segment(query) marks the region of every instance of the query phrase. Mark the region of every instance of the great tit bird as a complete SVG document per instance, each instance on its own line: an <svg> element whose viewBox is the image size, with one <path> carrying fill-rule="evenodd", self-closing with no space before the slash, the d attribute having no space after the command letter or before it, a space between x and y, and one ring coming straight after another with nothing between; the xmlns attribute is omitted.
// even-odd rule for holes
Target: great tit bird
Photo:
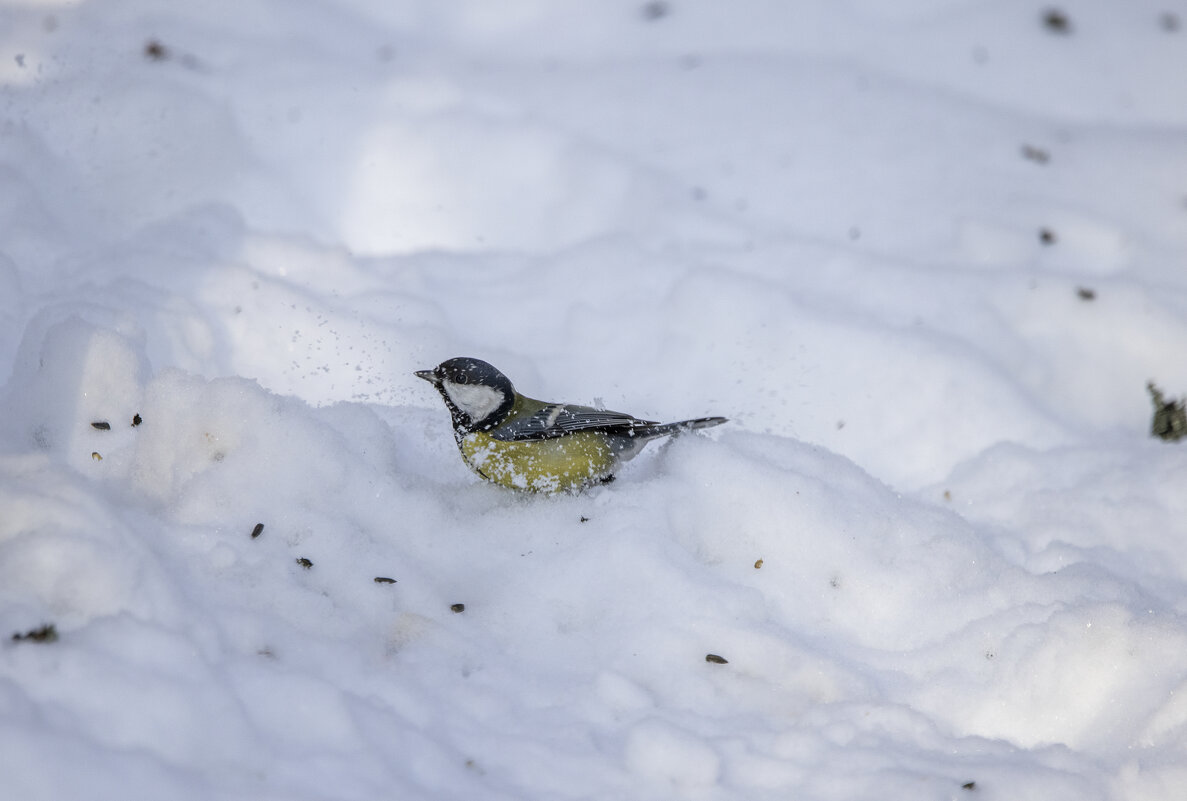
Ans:
<svg viewBox="0 0 1187 801"><path fill-rule="evenodd" d="M519 394L506 376L490 364L474 358L460 357L445 361L432 370L419 370L414 374L436 386L451 414L456 441L466 464L482 478L505 487L538 492L576 491L612 479L614 469L622 462L634 457L648 441L679 432L715 426L727 421L722 417L708 417L665 424L639 419L624 413L574 405L539 401Z"/></svg>

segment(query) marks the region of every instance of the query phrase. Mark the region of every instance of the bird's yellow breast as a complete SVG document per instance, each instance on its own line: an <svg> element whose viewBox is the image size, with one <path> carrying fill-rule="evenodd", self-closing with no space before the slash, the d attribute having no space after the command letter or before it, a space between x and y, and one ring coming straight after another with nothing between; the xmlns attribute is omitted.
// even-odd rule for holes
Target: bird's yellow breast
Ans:
<svg viewBox="0 0 1187 801"><path fill-rule="evenodd" d="M604 433L588 431L575 433L552 439L513 442L498 440L483 432L473 432L466 435L459 444L464 461L477 473L485 479L510 488L540 492L572 491L600 481L610 475L617 461Z"/></svg>

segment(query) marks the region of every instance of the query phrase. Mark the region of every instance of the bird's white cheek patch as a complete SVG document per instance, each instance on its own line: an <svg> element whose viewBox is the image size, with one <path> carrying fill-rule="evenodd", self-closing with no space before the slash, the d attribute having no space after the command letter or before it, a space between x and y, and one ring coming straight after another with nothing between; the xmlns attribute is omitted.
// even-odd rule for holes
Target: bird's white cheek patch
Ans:
<svg viewBox="0 0 1187 801"><path fill-rule="evenodd" d="M501 392L491 387L480 385L466 385L445 381L441 384L454 405L469 416L474 422L480 422L492 413L502 404L504 397Z"/></svg>

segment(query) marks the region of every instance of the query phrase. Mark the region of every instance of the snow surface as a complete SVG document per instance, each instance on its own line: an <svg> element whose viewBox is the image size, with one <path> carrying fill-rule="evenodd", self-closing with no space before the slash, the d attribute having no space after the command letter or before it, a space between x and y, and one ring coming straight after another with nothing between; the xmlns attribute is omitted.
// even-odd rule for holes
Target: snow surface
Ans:
<svg viewBox="0 0 1187 801"><path fill-rule="evenodd" d="M1148 379L1176 397L1187 389L1187 5L1181 0L1069 0L1050 7L1020 0L541 2L306 0L10 0L0 7L0 468L0 794L5 799L1036 799L1181 799L1187 791L1187 448L1149 438ZM528 497L479 483L460 461L437 393L411 374L457 354L489 359L533 397L605 405L656 420L725 414L732 424L650 448L611 484L578 496ZM52 623L58 640L13 639Z"/></svg>

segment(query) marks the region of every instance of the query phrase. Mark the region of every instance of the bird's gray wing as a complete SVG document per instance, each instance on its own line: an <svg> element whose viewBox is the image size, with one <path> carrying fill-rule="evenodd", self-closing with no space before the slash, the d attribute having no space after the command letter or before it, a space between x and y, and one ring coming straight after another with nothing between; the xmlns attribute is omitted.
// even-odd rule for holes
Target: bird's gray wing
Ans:
<svg viewBox="0 0 1187 801"><path fill-rule="evenodd" d="M646 436L657 424L651 421L641 420L625 413L567 404L551 404L530 415L512 418L489 432L495 439L507 441L539 440L559 437L579 431L598 430L621 434Z"/></svg>

